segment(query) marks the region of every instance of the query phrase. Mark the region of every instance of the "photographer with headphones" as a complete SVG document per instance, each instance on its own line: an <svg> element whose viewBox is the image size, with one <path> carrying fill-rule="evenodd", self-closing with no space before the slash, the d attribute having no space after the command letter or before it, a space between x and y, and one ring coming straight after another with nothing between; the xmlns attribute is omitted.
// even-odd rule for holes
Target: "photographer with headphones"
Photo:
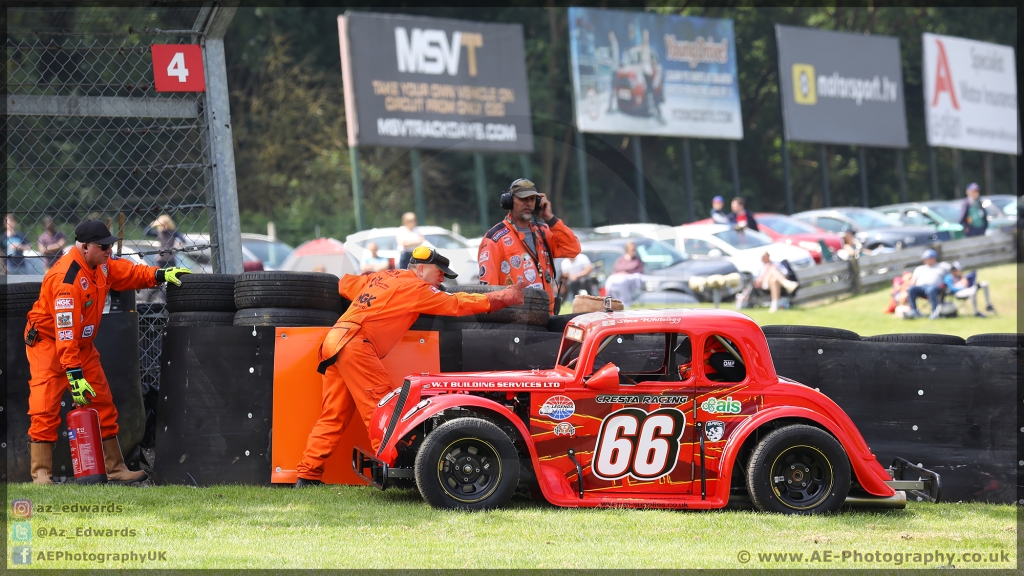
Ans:
<svg viewBox="0 0 1024 576"><path fill-rule="evenodd" d="M553 214L551 204L544 194L538 192L534 183L526 179L516 179L500 198L500 208L509 211L505 218L486 233L479 247L478 258L480 283L490 285L516 285L522 280L528 287L545 290L551 298L550 314L557 314L555 281L556 273L554 258L574 258L582 251L579 241L568 227ZM538 217L543 222L535 222L534 216Z"/></svg>

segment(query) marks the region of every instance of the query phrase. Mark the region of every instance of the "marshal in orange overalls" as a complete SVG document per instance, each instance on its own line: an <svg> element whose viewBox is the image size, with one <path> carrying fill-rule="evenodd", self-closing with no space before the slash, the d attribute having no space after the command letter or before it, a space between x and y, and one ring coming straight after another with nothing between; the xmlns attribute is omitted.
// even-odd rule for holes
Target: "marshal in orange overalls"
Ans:
<svg viewBox="0 0 1024 576"><path fill-rule="evenodd" d="M322 413L309 436L303 457L297 467L298 477L308 480L321 480L324 464L338 444L345 428L356 410L367 426L378 401L391 390L387 373L381 361L422 314L457 316L489 312L491 308L487 295L444 292L422 280L410 270L391 270L367 275L347 275L339 281L339 293L353 303L330 331L321 346L319 355L323 377Z"/></svg>

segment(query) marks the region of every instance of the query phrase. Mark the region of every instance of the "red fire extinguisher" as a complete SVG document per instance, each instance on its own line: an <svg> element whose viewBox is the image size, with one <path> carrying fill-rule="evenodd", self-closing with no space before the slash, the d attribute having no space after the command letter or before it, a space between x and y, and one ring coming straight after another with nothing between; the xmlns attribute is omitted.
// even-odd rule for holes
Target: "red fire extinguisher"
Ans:
<svg viewBox="0 0 1024 576"><path fill-rule="evenodd" d="M97 410L83 406L79 406L69 412L67 416L68 435L76 483L90 484L107 482L107 477L101 443L99 416Z"/></svg>

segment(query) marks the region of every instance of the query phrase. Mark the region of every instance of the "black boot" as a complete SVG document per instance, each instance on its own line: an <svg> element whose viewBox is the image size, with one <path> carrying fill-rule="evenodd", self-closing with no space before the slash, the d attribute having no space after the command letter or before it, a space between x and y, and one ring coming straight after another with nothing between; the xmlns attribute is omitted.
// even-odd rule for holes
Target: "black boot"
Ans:
<svg viewBox="0 0 1024 576"><path fill-rule="evenodd" d="M320 480L312 480L299 477L295 485L296 488L302 488L312 486L317 486L325 484Z"/></svg>

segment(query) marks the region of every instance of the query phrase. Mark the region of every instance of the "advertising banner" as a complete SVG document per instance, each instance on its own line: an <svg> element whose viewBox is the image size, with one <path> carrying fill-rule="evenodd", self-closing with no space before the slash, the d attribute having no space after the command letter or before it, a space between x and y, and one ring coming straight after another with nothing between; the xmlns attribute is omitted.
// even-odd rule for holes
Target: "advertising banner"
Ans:
<svg viewBox="0 0 1024 576"><path fill-rule="evenodd" d="M698 18L586 8L570 7L569 12L570 50L577 129L583 132L731 139L742 139L743 132L732 20Z"/></svg>
<svg viewBox="0 0 1024 576"><path fill-rule="evenodd" d="M338 18L349 144L525 153L534 151L522 29L520 25L498 24L409 16L348 12Z"/></svg>
<svg viewBox="0 0 1024 576"><path fill-rule="evenodd" d="M787 140L818 143L906 148L908 143L899 43L894 37L814 30L806 28L776 25L785 132Z"/></svg>
<svg viewBox="0 0 1024 576"><path fill-rule="evenodd" d="M1015 51L1013 47L926 33L923 37L923 78L928 145L1019 155L1020 149Z"/></svg>

